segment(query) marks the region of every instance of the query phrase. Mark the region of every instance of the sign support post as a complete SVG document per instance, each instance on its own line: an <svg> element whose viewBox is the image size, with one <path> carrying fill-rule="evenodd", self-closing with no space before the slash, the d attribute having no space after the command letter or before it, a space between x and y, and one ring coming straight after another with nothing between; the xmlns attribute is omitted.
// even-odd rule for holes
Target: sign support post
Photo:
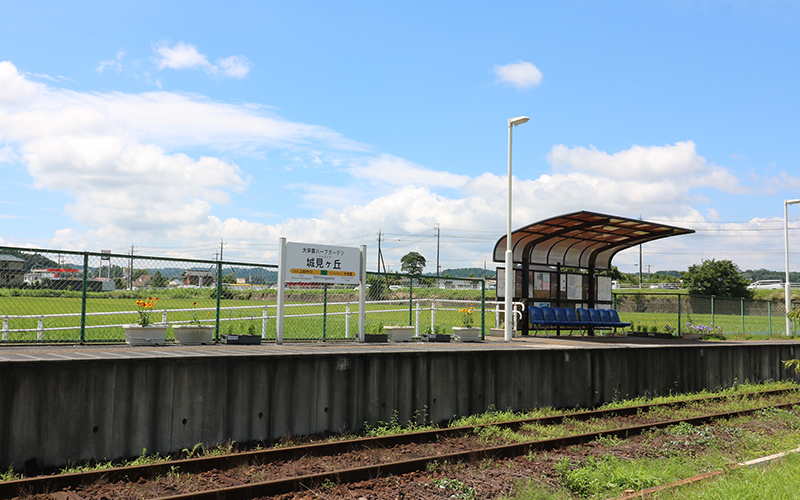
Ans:
<svg viewBox="0 0 800 500"><path fill-rule="evenodd" d="M358 324L358 342L364 343L365 339L366 307L366 289L367 285L366 281L367 257L367 245L361 245L360 250L360 255L359 278L360 283L359 288L359 301Z"/></svg>
<svg viewBox="0 0 800 500"><path fill-rule="evenodd" d="M277 310L276 327L276 344L281 346L283 342L284 324L284 311L285 289L286 267L286 238L282 237L279 240L279 261L278 284Z"/></svg>

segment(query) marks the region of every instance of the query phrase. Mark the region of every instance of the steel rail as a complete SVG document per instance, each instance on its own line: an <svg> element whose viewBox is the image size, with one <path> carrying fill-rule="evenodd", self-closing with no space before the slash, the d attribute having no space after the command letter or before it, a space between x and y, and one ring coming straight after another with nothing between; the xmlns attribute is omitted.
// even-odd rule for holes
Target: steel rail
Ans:
<svg viewBox="0 0 800 500"><path fill-rule="evenodd" d="M211 490L162 497L158 500L232 500L271 496L317 487L327 480L342 484L367 480L387 475L396 475L425 470L430 463L444 461L453 463L472 462L487 458L510 458L523 455L534 451L547 451L568 446L582 444L592 441L601 436L613 436L624 438L652 429L663 428L685 422L695 425L721 419L748 415L762 410L795 406L796 402L750 409L719 413L681 419L670 419L653 423L569 436L558 438L505 445L449 454L432 456L415 459L307 475Z"/></svg>
<svg viewBox="0 0 800 500"><path fill-rule="evenodd" d="M328 456L363 449L385 448L401 444L421 444L434 442L440 439L469 434L486 427L499 427L517 429L526 424L553 425L570 419L582 421L613 416L627 416L654 409L668 407L679 407L694 403L708 403L735 398L750 399L754 397L766 397L798 392L796 388L790 388L743 394L724 395L669 402L567 413L543 417L489 423L467 426L450 427L395 435L372 437L252 451L222 455L174 460L150 464L65 474L43 476L0 482L0 498L6 498L22 492L32 494L78 487L98 481L115 482L125 480L135 481L139 479L164 475L177 470L183 473L195 473L216 469L222 470L255 462L289 461L308 456Z"/></svg>

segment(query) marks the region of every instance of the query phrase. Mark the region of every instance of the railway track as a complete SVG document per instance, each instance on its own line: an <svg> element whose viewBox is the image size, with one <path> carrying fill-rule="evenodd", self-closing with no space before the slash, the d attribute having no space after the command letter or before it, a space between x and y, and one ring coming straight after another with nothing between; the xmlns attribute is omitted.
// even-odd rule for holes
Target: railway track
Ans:
<svg viewBox="0 0 800 500"><path fill-rule="evenodd" d="M567 413L551 416L459 427L450 427L426 431L386 436L361 438L230 454L168 461L150 464L68 474L35 477L11 481L0 482L0 498L9 498L66 491L73 491L96 482L148 481L171 473L194 474L215 470L228 470L236 467L279 462L289 462L303 458L331 456L365 450L379 450L405 445L423 445L463 436L473 435L488 427L518 429L532 425L557 425L569 421L582 421L630 417L646 414L660 408L678 408L691 404L711 404L732 399L748 400L786 397L796 395L797 389L782 389L741 395L688 399L682 401ZM703 414L685 418L656 420L635 425L624 425L595 432L572 434L562 437L494 446L486 446L462 451L424 455L409 459L327 471L192 492L156 497L166 500L191 499L195 500L267 497L316 487L327 482L348 483L424 470L432 463L476 462L485 459L517 457L532 452L552 450L591 442L602 436L613 436L624 439L651 429L664 428L684 422L694 425L699 425L721 419L748 415L769 409L788 408L800 404L800 397L791 401L765 405L734 411Z"/></svg>

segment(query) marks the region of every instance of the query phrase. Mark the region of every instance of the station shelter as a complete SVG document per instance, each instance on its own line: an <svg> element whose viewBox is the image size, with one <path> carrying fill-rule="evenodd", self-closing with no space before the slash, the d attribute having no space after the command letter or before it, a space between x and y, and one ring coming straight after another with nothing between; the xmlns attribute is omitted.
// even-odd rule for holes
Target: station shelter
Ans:
<svg viewBox="0 0 800 500"><path fill-rule="evenodd" d="M585 211L581 211L554 217L537 222L513 231L511 236L514 268L514 302L525 303L520 329L523 335L527 335L529 330L527 307L534 305L541 307L612 308L612 278L606 274L611 270L613 257L621 251L662 238L694 233L694 230L634 219ZM504 235L494 246L493 261L504 263L508 237ZM497 270L497 300L501 302L505 292L505 268L500 266Z"/></svg>

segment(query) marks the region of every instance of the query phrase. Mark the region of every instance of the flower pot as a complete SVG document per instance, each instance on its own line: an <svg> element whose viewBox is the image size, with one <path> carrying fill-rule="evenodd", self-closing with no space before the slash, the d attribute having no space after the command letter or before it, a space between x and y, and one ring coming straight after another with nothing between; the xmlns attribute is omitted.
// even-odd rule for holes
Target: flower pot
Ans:
<svg viewBox="0 0 800 500"><path fill-rule="evenodd" d="M681 337L685 340L698 340L702 337L701 336L700 334L692 333L684 333Z"/></svg>
<svg viewBox="0 0 800 500"><path fill-rule="evenodd" d="M245 335L247 334L237 335L223 334L221 337L223 343L227 344L244 345L260 345L262 339L260 335Z"/></svg>
<svg viewBox="0 0 800 500"><path fill-rule="evenodd" d="M462 342L475 342L480 340L481 333L481 329L477 327L452 327L453 333L456 339Z"/></svg>
<svg viewBox="0 0 800 500"><path fill-rule="evenodd" d="M126 341L130 345L164 345L166 341L166 333L169 325L157 324L151 324L147 326L133 325L123 325Z"/></svg>
<svg viewBox="0 0 800 500"><path fill-rule="evenodd" d="M211 344L213 341L213 333L216 327L209 325L174 325L173 328L176 342L183 345L198 344Z"/></svg>
<svg viewBox="0 0 800 500"><path fill-rule="evenodd" d="M384 326L384 331L388 336L388 340L395 342L407 342L412 341L415 330L413 326Z"/></svg>
<svg viewBox="0 0 800 500"><path fill-rule="evenodd" d="M388 334L373 334L365 333L364 338L364 343L384 343L388 342Z"/></svg>
<svg viewBox="0 0 800 500"><path fill-rule="evenodd" d="M426 342L450 342L451 335L447 334L422 334L422 340Z"/></svg>

